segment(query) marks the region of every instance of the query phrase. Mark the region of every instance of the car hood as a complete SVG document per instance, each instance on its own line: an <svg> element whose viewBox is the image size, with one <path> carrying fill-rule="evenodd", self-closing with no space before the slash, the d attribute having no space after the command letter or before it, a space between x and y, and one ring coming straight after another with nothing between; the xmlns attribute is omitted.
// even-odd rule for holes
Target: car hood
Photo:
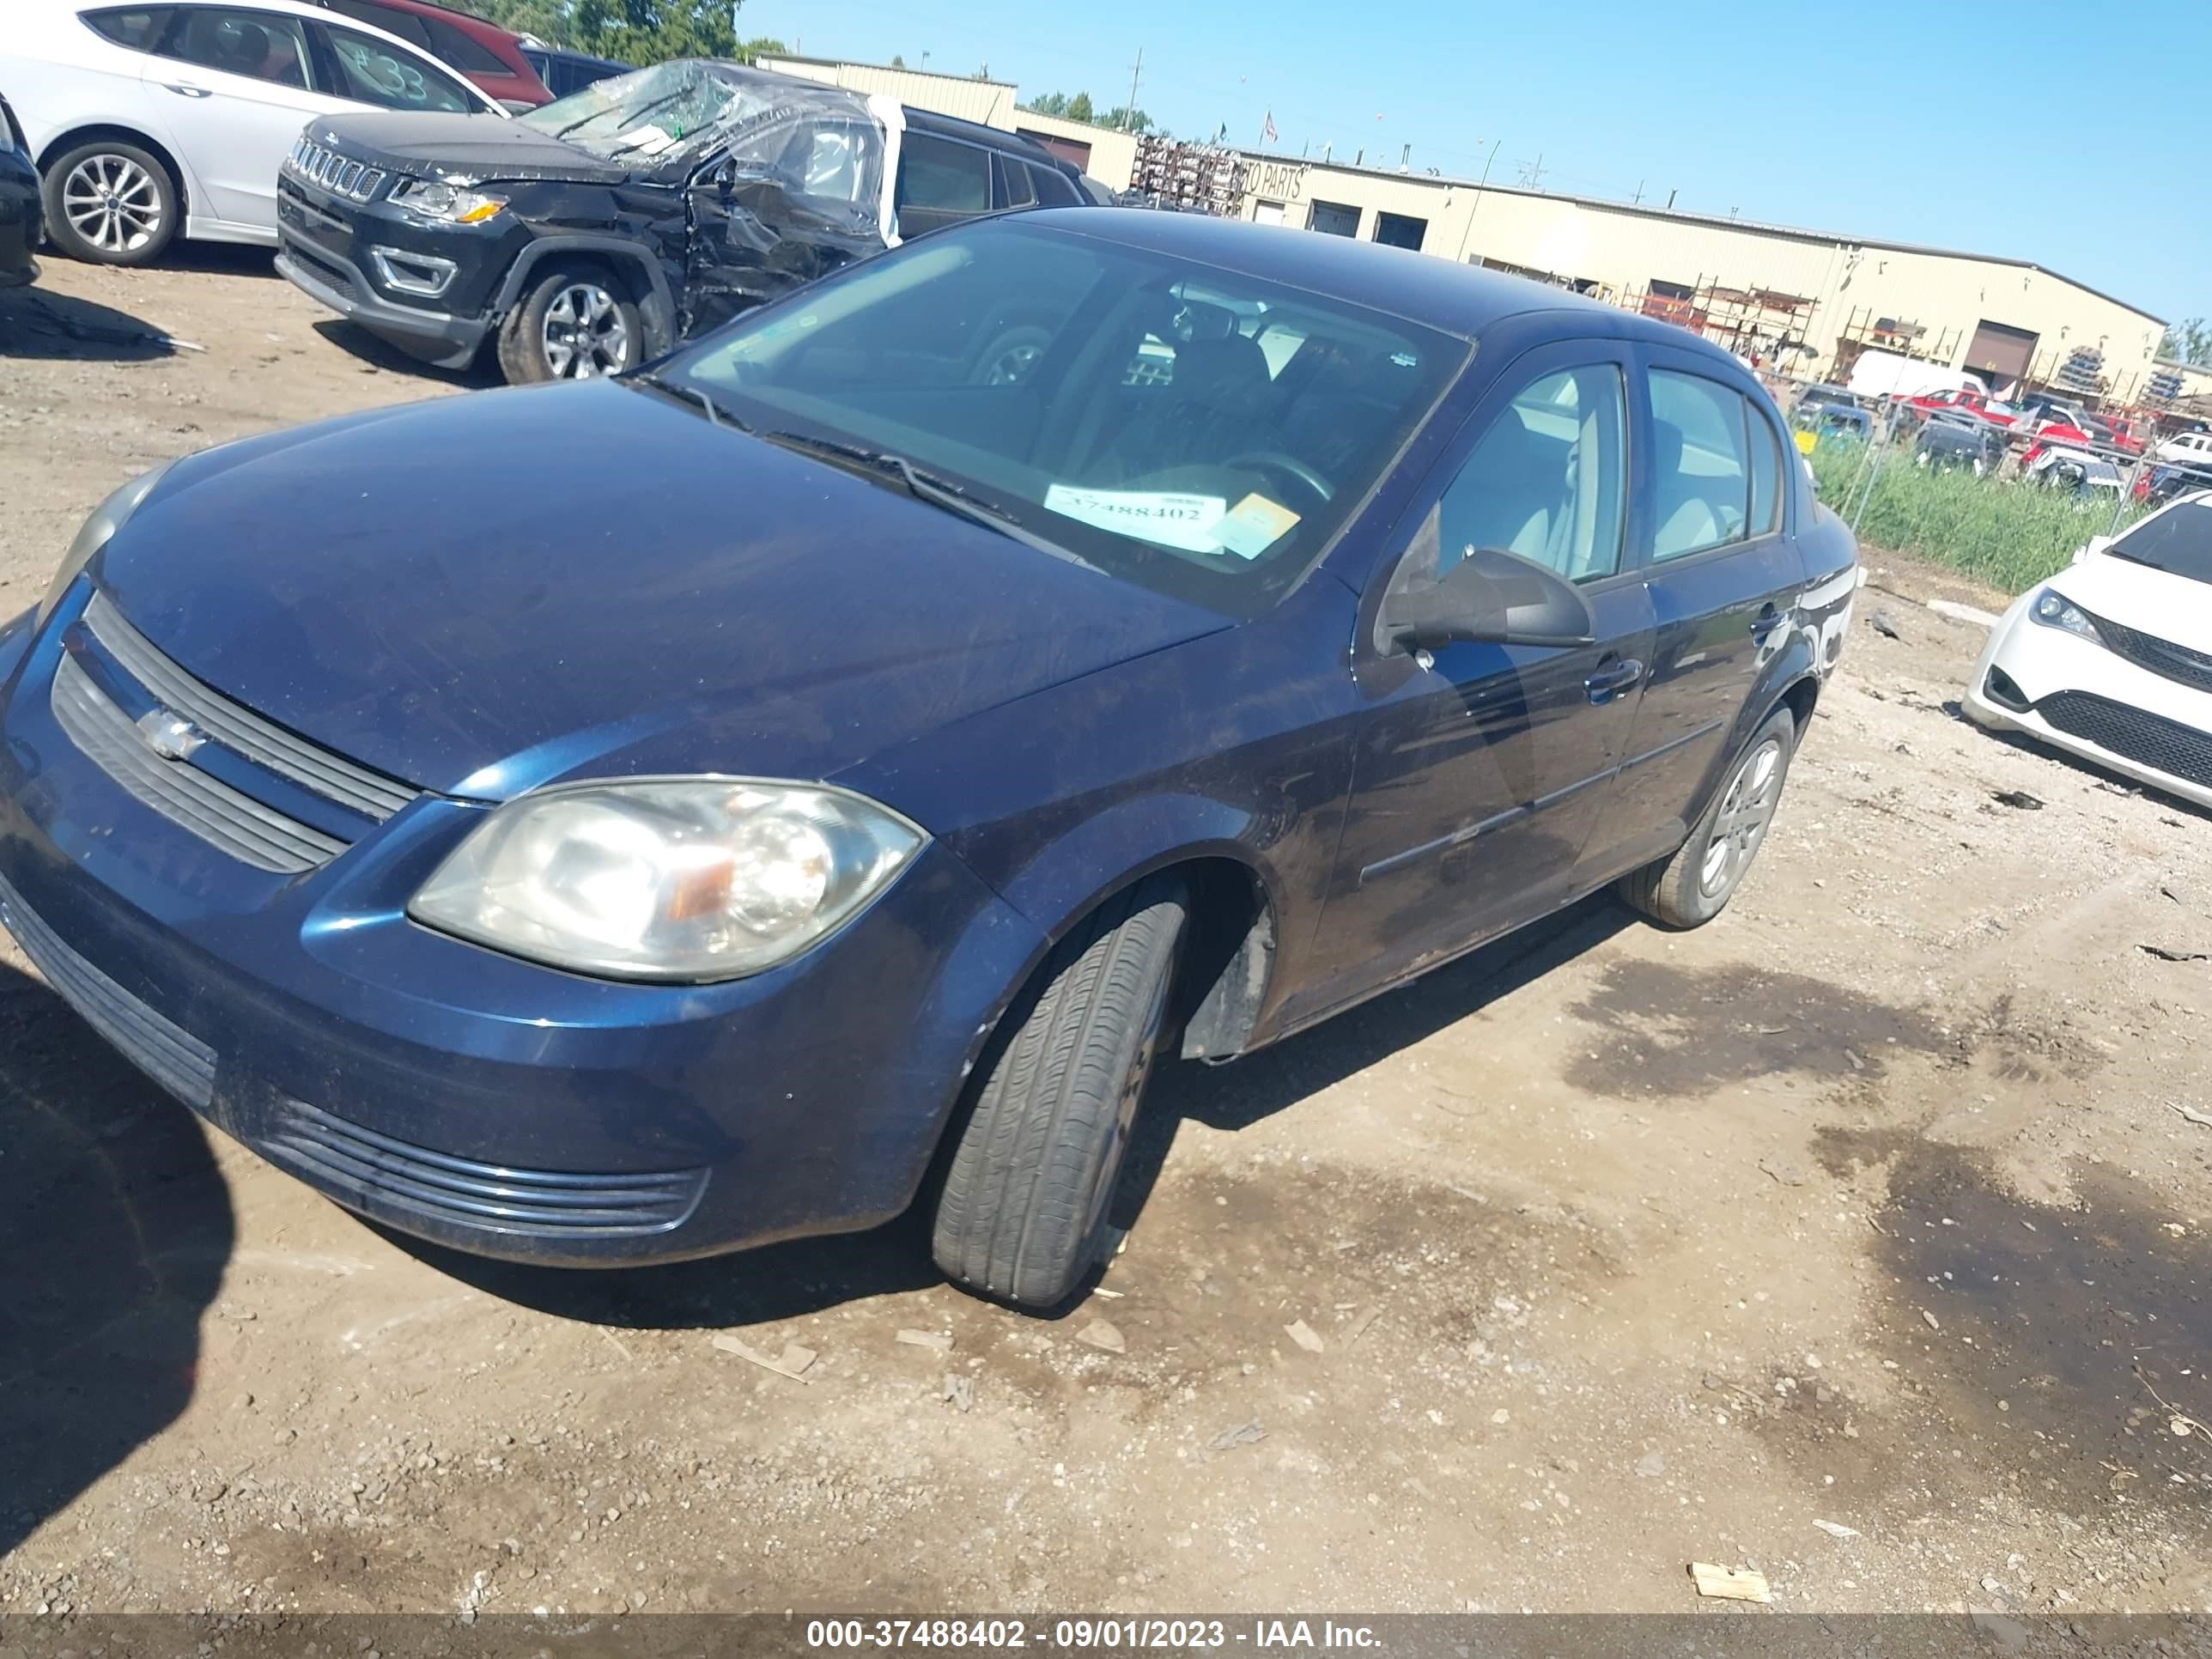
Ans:
<svg viewBox="0 0 2212 1659"><path fill-rule="evenodd" d="M524 123L489 113L376 112L327 116L310 124L306 134L311 141L398 173L490 179L617 182L631 175L629 167L604 160Z"/></svg>
<svg viewBox="0 0 2212 1659"><path fill-rule="evenodd" d="M2057 573L2049 585L2087 611L2119 624L2198 650L2212 652L2212 586L2099 552Z"/></svg>
<svg viewBox="0 0 2212 1659"><path fill-rule="evenodd" d="M98 579L124 615L185 669L231 697L328 749L424 789L495 800L558 778L708 772L820 779L939 725L1229 625L1223 617L1055 558L871 482L729 429L657 394L605 383L475 393L379 411L226 446L177 464L100 555Z"/></svg>

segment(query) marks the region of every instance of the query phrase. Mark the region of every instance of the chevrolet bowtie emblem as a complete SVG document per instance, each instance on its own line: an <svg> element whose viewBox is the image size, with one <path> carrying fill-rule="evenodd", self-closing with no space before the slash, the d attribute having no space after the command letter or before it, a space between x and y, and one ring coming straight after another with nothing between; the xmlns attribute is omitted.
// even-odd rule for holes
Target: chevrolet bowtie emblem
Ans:
<svg viewBox="0 0 2212 1659"><path fill-rule="evenodd" d="M183 762L206 742L205 736L188 720L165 709L157 708L148 711L135 722L136 728L147 744L156 755L173 762Z"/></svg>

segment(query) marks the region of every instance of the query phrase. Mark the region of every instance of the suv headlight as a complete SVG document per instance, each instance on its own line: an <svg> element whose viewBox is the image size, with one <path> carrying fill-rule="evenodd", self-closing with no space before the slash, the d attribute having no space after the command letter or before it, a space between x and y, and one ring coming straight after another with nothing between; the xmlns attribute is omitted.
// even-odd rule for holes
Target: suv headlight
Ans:
<svg viewBox="0 0 2212 1659"><path fill-rule="evenodd" d="M878 804L836 787L737 778L704 777L557 787L500 805L446 860L407 907L416 921L502 951L576 971L616 978L694 982L727 980L761 971L799 954L858 915L913 858L927 839L916 826Z"/></svg>
<svg viewBox="0 0 2212 1659"><path fill-rule="evenodd" d="M507 204L506 198L433 179L405 179L393 188L388 198L392 204L422 217L443 222L473 225L494 218Z"/></svg>
<svg viewBox="0 0 2212 1659"><path fill-rule="evenodd" d="M69 547L39 608L36 621L41 628L75 578L130 518L173 464L161 464L131 480L106 498L82 523Z"/></svg>
<svg viewBox="0 0 2212 1659"><path fill-rule="evenodd" d="M2104 643L2094 620L2056 590L2046 588L2038 595L2030 611L2031 617L2038 623L2069 632L2096 643Z"/></svg>

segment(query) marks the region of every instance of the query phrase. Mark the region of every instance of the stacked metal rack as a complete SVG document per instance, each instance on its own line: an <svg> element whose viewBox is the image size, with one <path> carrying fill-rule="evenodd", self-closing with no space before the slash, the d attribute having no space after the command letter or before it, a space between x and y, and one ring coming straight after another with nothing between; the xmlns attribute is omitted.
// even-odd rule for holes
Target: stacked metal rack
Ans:
<svg viewBox="0 0 2212 1659"><path fill-rule="evenodd" d="M1242 159L1233 152L1212 145L1182 141L1159 135L1139 137L1130 189L1151 205L1226 216L1236 214L1241 201Z"/></svg>

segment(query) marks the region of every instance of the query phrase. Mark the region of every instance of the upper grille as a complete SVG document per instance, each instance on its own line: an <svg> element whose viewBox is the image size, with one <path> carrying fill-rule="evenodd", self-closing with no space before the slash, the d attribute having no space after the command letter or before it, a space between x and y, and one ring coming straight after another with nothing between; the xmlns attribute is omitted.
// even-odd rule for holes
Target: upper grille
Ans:
<svg viewBox="0 0 2212 1659"><path fill-rule="evenodd" d="M2088 693L2070 690L2054 694L2036 705L2036 709L2054 728L2093 744L2117 756L2204 787L2212 787L2212 735L2128 705Z"/></svg>
<svg viewBox="0 0 2212 1659"><path fill-rule="evenodd" d="M295 143L285 164L299 176L353 201L364 203L371 199L388 178L386 171L319 146L302 136Z"/></svg>
<svg viewBox="0 0 2212 1659"><path fill-rule="evenodd" d="M527 1170L465 1159L416 1146L342 1120L307 1103L280 1097L264 1133L254 1137L255 1149L353 1200L406 1212L452 1226L507 1234L614 1237L655 1232L675 1227L690 1214L705 1185L706 1170L588 1175Z"/></svg>
<svg viewBox="0 0 2212 1659"><path fill-rule="evenodd" d="M2112 650L2124 658L2157 674L2201 690L2212 691L2212 654L2133 629L2098 617L2094 624Z"/></svg>
<svg viewBox="0 0 2212 1659"><path fill-rule="evenodd" d="M118 665L163 705L234 752L368 818L382 822L413 801L416 793L406 786L319 749L245 708L196 679L157 649L101 593L94 592L82 616L87 629Z"/></svg>
<svg viewBox="0 0 2212 1659"><path fill-rule="evenodd" d="M276 873L295 874L314 868L344 851L347 843L281 814L184 762L168 760L155 753L133 720L106 696L72 657L64 656L53 678L51 702L55 721L87 757L143 804L243 862Z"/></svg>
<svg viewBox="0 0 2212 1659"><path fill-rule="evenodd" d="M134 1064L185 1103L206 1111L213 1097L216 1056L212 1049L145 1005L71 948L26 906L10 884L0 877L0 918L54 991Z"/></svg>

